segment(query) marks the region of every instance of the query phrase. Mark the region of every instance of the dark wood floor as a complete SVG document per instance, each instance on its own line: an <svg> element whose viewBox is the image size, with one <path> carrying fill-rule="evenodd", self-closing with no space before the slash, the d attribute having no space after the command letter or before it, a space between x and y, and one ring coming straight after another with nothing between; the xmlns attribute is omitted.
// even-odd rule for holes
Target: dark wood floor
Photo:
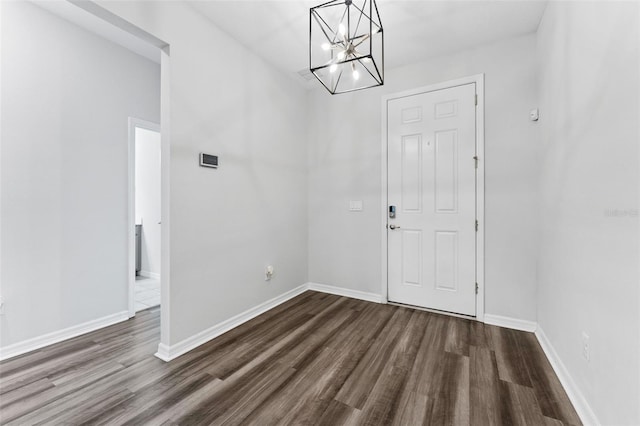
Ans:
<svg viewBox="0 0 640 426"><path fill-rule="evenodd" d="M131 425L156 424L268 424L473 425L576 425L581 423L533 334L484 325L477 322L400 307L372 303L309 291L167 364L153 356L159 339L159 313L157 309L140 312L135 319L0 363L0 422L4 424L127 424Z"/></svg>

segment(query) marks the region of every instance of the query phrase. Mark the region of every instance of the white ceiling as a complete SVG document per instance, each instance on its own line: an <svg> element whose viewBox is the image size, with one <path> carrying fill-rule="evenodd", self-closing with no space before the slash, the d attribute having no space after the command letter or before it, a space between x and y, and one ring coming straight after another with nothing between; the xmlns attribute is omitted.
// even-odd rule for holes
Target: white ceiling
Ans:
<svg viewBox="0 0 640 426"><path fill-rule="evenodd" d="M546 6L546 0L479 0L469 1L447 0L377 0L385 38L385 68L392 68L417 62L443 54L457 52L480 45L536 31ZM196 0L186 2L235 39L284 72L295 73L308 69L309 8L325 2L325 0ZM109 24L66 1L34 0L35 3L83 27L153 60L159 63L159 50L134 36Z"/></svg>
<svg viewBox="0 0 640 426"><path fill-rule="evenodd" d="M385 68L392 68L417 62L446 53L452 53L495 41L529 33L536 31L547 2L542 0L524 1L517 0L483 1L376 0L384 30L385 56ZM296 72L308 68L309 8L321 4L324 0L235 0L229 1L217 0L201 1L189 3L224 31L278 68L286 72Z"/></svg>

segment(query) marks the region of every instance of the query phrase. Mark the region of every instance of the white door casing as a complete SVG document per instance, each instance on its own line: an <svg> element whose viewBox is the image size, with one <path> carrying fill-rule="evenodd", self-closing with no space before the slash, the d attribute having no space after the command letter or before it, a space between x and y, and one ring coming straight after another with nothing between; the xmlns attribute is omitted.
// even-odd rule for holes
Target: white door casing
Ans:
<svg viewBox="0 0 640 426"><path fill-rule="evenodd" d="M476 188L476 82L390 99L387 103L387 187L388 300L396 302L472 316L476 316ZM395 206L396 218L388 218L388 206Z"/></svg>

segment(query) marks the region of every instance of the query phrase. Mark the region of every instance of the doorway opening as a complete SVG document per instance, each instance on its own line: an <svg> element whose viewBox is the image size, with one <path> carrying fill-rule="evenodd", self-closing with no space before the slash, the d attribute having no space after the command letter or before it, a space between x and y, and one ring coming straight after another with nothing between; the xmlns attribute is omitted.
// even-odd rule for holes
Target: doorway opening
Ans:
<svg viewBox="0 0 640 426"><path fill-rule="evenodd" d="M134 205L135 247L135 270L133 280L133 307L135 312L159 306L161 297L161 148L160 125L131 117L129 123L130 147L129 155L133 157L133 170L129 175L134 177L133 186L128 189L133 192Z"/></svg>
<svg viewBox="0 0 640 426"><path fill-rule="evenodd" d="M161 204L162 218L160 251L162 260L161 269L160 337L158 357L166 361L163 350L168 346L170 339L169 333L170 311L170 276L169 271L170 235L169 229L170 225L169 207L170 203L169 184L170 154L170 105L171 67L170 44L93 1L86 2L41 2L41 6L90 31L130 50L134 53L160 64L160 121L163 127L161 135ZM126 250L127 270L122 282L128 294L128 317L135 317L135 288L136 266L135 236L134 151L134 126L129 125L127 177L127 229L128 233ZM159 131L157 123L144 123L140 121L138 127Z"/></svg>

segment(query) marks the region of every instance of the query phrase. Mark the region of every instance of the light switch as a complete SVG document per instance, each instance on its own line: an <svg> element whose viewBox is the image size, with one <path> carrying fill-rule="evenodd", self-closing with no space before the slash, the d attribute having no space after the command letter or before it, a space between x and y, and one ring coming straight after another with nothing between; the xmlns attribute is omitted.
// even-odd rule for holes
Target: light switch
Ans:
<svg viewBox="0 0 640 426"><path fill-rule="evenodd" d="M363 209L363 201L361 200L350 200L349 205L349 211L362 211Z"/></svg>

